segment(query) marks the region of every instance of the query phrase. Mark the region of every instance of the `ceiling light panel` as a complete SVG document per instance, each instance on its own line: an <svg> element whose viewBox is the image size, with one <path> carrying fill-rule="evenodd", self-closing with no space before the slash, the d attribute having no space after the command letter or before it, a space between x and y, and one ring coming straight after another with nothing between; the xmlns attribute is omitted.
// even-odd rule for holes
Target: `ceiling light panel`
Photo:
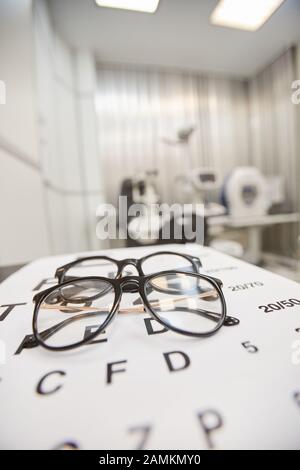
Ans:
<svg viewBox="0 0 300 470"><path fill-rule="evenodd" d="M141 12L154 13L157 9L160 0L95 0L97 5L103 7L122 9L137 11Z"/></svg>
<svg viewBox="0 0 300 470"><path fill-rule="evenodd" d="M285 0L220 0L213 12L210 18L211 23L215 25L228 27L252 31L258 30L270 17Z"/></svg>

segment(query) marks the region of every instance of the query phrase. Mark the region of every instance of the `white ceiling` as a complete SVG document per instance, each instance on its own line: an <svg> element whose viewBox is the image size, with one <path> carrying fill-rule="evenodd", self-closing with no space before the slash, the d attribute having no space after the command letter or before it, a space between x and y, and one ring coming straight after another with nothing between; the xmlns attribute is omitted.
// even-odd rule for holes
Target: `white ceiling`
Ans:
<svg viewBox="0 0 300 470"><path fill-rule="evenodd" d="M162 66L221 73L243 77L251 75L270 62L285 49L296 42L300 42L300 0L286 0L265 25L258 32L247 32L209 25L209 16L218 0L161 0L156 14L149 14L97 7L94 0L48 0L55 26L63 38L71 45L77 48L92 49L99 61Z"/></svg>

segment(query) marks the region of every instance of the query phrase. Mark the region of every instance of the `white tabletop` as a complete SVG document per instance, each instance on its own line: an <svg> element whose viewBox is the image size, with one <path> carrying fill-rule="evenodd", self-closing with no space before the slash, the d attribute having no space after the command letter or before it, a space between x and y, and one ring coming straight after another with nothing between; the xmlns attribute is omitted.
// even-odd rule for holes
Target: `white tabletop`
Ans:
<svg viewBox="0 0 300 470"><path fill-rule="evenodd" d="M1 324L0 337L6 353L6 361L0 367L0 442L2 448L31 448L52 449L70 441L81 449L134 449L139 447L155 449L299 448L300 424L300 293L299 284L210 249L193 245L177 246L167 248L200 256L203 264L203 272L222 279L229 314L239 319L240 325L233 327L224 327L214 336L204 339L193 339L167 332L149 335L146 326L148 314L119 315L101 338L107 340L67 353L50 352L40 347L21 350L20 354L15 354L26 335L32 332L32 297L38 287L43 289L52 284L54 271L58 266L75 258L75 255L51 257L38 260L18 271L0 285L1 306L0 311ZM137 257L154 249L149 247L118 250L109 253L119 257ZM37 384L47 374L43 387L54 392L46 395L37 394ZM112 383L107 383L107 369L111 363L119 372L114 374ZM166 361L167 356L173 360L175 370L171 372ZM21 304L10 309L9 304ZM159 330L161 325L157 324L152 327Z"/></svg>

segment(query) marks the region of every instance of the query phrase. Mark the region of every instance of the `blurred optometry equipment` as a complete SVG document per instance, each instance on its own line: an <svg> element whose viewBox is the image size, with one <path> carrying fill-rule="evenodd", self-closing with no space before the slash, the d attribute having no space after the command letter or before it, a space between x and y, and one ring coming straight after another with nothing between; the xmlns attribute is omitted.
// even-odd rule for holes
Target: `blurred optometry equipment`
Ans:
<svg viewBox="0 0 300 470"><path fill-rule="evenodd" d="M238 167L231 172L229 176L225 179L222 191L222 200L229 213L232 217L263 216L267 214L272 203L268 187L267 181L258 169L254 167Z"/></svg>
<svg viewBox="0 0 300 470"><path fill-rule="evenodd" d="M219 172L213 168L209 167L204 167L200 168L196 168L178 176L176 180L180 187L185 202L190 202L194 204L204 204L204 215L208 217L226 214L226 208L218 202L214 202L214 199L218 198L218 194L221 187L221 180Z"/></svg>
<svg viewBox="0 0 300 470"><path fill-rule="evenodd" d="M141 212L138 216L130 216L128 213L126 220L127 224L126 227L121 227L122 231L127 231L127 245L132 246L138 244L149 244L150 238L157 239L159 231L163 223L162 217L157 206L162 201L157 189L157 184L158 170L154 169L141 173L136 177L124 179L121 185L120 196L126 196L127 200L128 208L133 204L138 204Z"/></svg>

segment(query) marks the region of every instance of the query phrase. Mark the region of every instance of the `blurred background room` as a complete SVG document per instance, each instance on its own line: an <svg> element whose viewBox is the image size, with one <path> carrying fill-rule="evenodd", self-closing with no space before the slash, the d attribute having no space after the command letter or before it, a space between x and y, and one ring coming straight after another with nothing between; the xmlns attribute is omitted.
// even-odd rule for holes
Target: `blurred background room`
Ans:
<svg viewBox="0 0 300 470"><path fill-rule="evenodd" d="M300 188L300 0L62 0L0 0L0 280L21 265L42 256L159 243L163 220L160 213L147 210L154 204L203 204L205 209L201 215L191 212L191 219L202 216L205 244L299 281L300 239L299 234ZM97 225L109 203L119 208L119 195L126 196L129 203L140 203L146 208L142 219L127 218L126 238L115 237L104 241L97 234ZM150 218L157 229L154 239L133 237L138 225L146 225Z"/></svg>

